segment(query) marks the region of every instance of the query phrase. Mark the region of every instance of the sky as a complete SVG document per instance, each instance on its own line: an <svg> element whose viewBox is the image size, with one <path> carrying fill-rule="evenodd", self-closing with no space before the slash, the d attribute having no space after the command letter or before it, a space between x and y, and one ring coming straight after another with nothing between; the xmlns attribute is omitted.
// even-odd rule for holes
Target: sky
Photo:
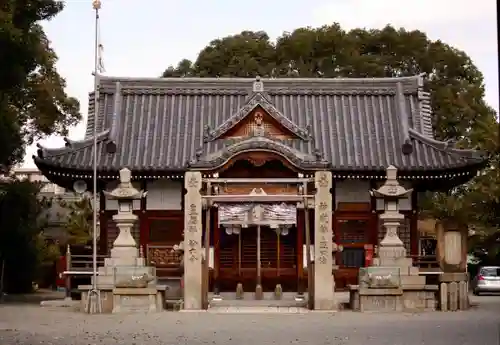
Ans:
<svg viewBox="0 0 500 345"><path fill-rule="evenodd" d="M273 38L299 27L310 26L314 27L337 22L346 30L358 27L371 28L382 28L387 24L426 32L430 39L439 39L467 53L485 76L486 101L499 112L498 59L496 17L496 0L490 0L388 0L258 0L237 2L228 0L103 0L100 12L100 36L104 49L103 58L106 75L134 77L157 77L170 65L175 65L183 58L195 60L199 51L214 39L247 30L264 30ZM80 100L84 120L77 126L71 129L69 137L74 140L83 139L87 112L88 92L93 89L94 37L95 14L90 0L67 0L65 9L54 19L43 25L59 58L57 66L59 73L67 80L67 93ZM65 144L61 137L53 136L39 141L45 147L59 147ZM27 151L23 167L34 167L32 157L36 150L33 145Z"/></svg>

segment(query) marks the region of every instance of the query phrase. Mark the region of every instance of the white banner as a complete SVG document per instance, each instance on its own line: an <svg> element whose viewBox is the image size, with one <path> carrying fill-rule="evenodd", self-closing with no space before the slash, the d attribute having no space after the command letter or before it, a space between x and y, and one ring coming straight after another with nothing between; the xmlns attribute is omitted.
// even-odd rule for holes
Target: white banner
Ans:
<svg viewBox="0 0 500 345"><path fill-rule="evenodd" d="M230 224L251 225L253 224L266 225L276 224L274 225L296 224L297 220L297 210L296 205L283 203L279 204L243 204L225 204L219 205L218 211L219 213L219 224Z"/></svg>

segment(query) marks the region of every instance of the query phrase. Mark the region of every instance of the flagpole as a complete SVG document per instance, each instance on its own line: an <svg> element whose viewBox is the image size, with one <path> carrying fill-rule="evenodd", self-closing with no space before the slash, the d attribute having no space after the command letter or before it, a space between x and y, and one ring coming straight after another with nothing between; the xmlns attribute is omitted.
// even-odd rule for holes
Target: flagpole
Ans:
<svg viewBox="0 0 500 345"><path fill-rule="evenodd" d="M94 106L93 145L93 225L92 229L93 243L93 253L92 257L93 263L93 271L92 288L88 295L87 306L87 313L101 313L101 303L100 292L97 287L97 151L97 126L99 106L99 25L99 11L101 7L101 0L93 0L92 4L95 12L95 16L94 61Z"/></svg>

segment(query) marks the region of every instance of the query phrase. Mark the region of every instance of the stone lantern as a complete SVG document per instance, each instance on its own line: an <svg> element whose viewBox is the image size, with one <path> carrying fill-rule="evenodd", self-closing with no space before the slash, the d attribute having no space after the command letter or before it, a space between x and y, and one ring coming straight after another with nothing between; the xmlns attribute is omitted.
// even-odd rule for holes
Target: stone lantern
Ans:
<svg viewBox="0 0 500 345"><path fill-rule="evenodd" d="M143 258L139 258L139 253L137 245L132 235L131 231L134 224L138 218L133 212L133 201L145 197L147 192L137 190L131 183L131 171L125 168L120 171L120 183L115 189L110 192L104 191L105 196L110 199L118 201L118 213L112 217L119 229L119 233L113 244L111 251L111 258L113 262L113 266L143 266L144 262L137 262L138 259L143 260Z"/></svg>
<svg viewBox="0 0 500 345"><path fill-rule="evenodd" d="M406 257L406 251L403 243L399 237L397 232L400 225L404 219L404 215L399 212L399 200L407 197L412 193L413 189L407 189L400 185L397 179L397 168L391 165L386 169L386 182L379 188L370 192L375 197L384 199L384 211L379 217L386 231L384 238L381 241L378 250L378 265L383 266L397 266L398 259Z"/></svg>

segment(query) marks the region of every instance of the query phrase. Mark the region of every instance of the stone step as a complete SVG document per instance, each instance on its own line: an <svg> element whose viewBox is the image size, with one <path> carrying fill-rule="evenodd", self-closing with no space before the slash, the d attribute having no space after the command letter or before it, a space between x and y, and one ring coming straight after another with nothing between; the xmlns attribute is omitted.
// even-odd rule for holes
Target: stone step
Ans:
<svg viewBox="0 0 500 345"><path fill-rule="evenodd" d="M100 275L98 276L97 277L97 285L100 286L109 286L109 285L113 286L118 282L125 280L128 280L132 277L129 275L116 275L118 276L112 275ZM148 285L156 285L156 279L152 280Z"/></svg>
<svg viewBox="0 0 500 345"><path fill-rule="evenodd" d="M417 276L402 275L401 278L401 284L403 288L407 287L408 286L414 286L412 287L418 286L422 288L422 289L425 287L426 283L426 277L417 275Z"/></svg>
<svg viewBox="0 0 500 345"><path fill-rule="evenodd" d="M222 297L221 300L212 298L210 302L210 307L273 307L277 308L279 307L283 308L288 307L307 307L307 299L297 301L293 298L286 298L278 300L270 298L265 297L265 299L259 300L255 300L255 294L250 294L246 293L243 299L230 298L232 299Z"/></svg>
<svg viewBox="0 0 500 345"><path fill-rule="evenodd" d="M301 314L311 312L307 308L295 307L254 307L256 306L250 307L231 306L229 307L212 307L207 310L208 313L212 313L237 314L267 314L271 313L294 314Z"/></svg>
<svg viewBox="0 0 500 345"><path fill-rule="evenodd" d="M148 266L104 266L99 268L99 275L115 275L126 276L124 275L133 276L139 276L145 274L152 276L156 276L156 271L154 267Z"/></svg>

